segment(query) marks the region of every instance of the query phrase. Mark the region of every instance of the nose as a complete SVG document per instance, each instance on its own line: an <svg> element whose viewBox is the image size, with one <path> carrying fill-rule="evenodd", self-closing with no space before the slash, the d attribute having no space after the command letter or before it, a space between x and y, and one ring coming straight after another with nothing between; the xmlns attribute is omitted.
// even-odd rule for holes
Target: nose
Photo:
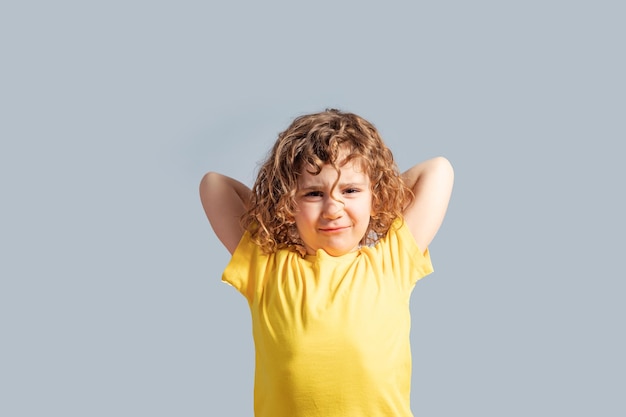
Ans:
<svg viewBox="0 0 626 417"><path fill-rule="evenodd" d="M335 219L341 217L343 213L345 207L345 203L340 199L335 196L330 195L325 199L322 214L324 218L329 219Z"/></svg>

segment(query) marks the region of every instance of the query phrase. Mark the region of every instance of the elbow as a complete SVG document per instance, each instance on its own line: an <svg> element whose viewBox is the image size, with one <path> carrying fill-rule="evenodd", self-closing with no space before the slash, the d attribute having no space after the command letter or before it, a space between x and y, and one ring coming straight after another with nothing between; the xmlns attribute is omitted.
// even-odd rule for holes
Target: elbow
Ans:
<svg viewBox="0 0 626 417"><path fill-rule="evenodd" d="M452 165L451 163L446 157L442 156L437 156L432 159L432 161L438 165L443 166L441 167L446 167L446 169L452 169Z"/></svg>
<svg viewBox="0 0 626 417"><path fill-rule="evenodd" d="M448 159L444 157L440 156L433 159L433 166L431 171L433 178L436 182L441 190L447 190L447 193L450 194L452 190L454 183L454 169L452 165Z"/></svg>
<svg viewBox="0 0 626 417"><path fill-rule="evenodd" d="M202 178L199 185L199 189L200 195L203 200L208 198L210 194L215 187L219 180L220 180L221 174L214 172L207 172Z"/></svg>
<svg viewBox="0 0 626 417"><path fill-rule="evenodd" d="M449 177L450 179L454 179L454 169L450 161L446 158L442 156L439 156L432 159L434 170L443 176Z"/></svg>
<svg viewBox="0 0 626 417"><path fill-rule="evenodd" d="M210 171L209 170L202 178L200 182L200 188L201 190L210 187L218 181L219 181L222 176L222 175L216 172Z"/></svg>
<svg viewBox="0 0 626 417"><path fill-rule="evenodd" d="M216 172L210 171L206 173L203 175L201 182L206 182L210 181L215 178L220 176L222 175Z"/></svg>

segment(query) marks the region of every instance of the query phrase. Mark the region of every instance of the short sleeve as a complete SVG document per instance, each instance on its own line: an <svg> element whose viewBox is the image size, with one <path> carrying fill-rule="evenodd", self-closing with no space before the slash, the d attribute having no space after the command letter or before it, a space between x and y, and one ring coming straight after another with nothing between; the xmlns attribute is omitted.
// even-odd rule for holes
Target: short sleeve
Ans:
<svg viewBox="0 0 626 417"><path fill-rule="evenodd" d="M222 281L232 286L248 299L254 285L255 275L255 270L258 265L259 257L267 257L261 253L259 246L252 241L249 232L246 231L240 241L222 275Z"/></svg>
<svg viewBox="0 0 626 417"><path fill-rule="evenodd" d="M428 275L433 272L433 268L428 249L424 250L419 248L412 234L403 219L397 218L392 224L386 236L381 239L376 245L376 250L380 251L384 264L384 268L391 271L392 273L412 286L420 279Z"/></svg>

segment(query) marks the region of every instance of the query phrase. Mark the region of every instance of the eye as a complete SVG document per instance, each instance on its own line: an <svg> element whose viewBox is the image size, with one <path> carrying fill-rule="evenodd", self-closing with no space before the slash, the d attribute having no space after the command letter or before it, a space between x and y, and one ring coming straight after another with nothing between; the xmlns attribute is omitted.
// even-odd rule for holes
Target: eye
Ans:
<svg viewBox="0 0 626 417"><path fill-rule="evenodd" d="M351 194L360 192L360 190L356 188L348 188L343 191L344 194Z"/></svg>
<svg viewBox="0 0 626 417"><path fill-rule="evenodd" d="M304 197L320 197L324 194L320 191L311 191L304 194Z"/></svg>

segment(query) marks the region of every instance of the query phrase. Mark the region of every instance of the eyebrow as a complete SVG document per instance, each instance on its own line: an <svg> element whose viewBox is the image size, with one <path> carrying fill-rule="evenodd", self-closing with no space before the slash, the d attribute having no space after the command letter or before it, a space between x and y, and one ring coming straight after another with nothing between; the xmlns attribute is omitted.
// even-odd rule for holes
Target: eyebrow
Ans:
<svg viewBox="0 0 626 417"><path fill-rule="evenodd" d="M366 188L368 183L362 182L355 182L343 183L339 182L335 187L340 189L347 188ZM303 187L298 187L299 190L306 191L316 191L321 190L326 187L320 184L313 183L311 184L307 184Z"/></svg>

